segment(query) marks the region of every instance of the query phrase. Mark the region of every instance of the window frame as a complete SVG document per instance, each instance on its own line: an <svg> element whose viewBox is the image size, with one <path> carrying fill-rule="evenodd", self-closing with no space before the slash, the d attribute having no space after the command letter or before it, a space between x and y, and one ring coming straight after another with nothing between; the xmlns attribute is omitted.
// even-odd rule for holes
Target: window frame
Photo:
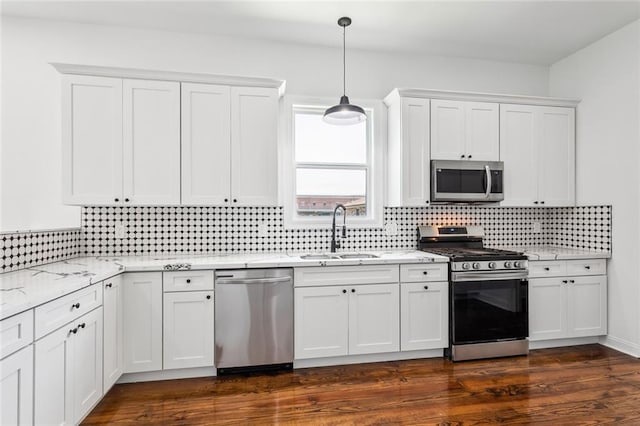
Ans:
<svg viewBox="0 0 640 426"><path fill-rule="evenodd" d="M335 104L335 100L330 98L309 97L286 95L283 100L284 104L282 116L281 153L280 181L279 186L281 195L281 201L284 206L284 223L285 229L326 229L331 227L332 216L311 216L307 217L296 215L296 172L299 165L311 169L340 169L353 170L362 169L366 170L366 184L367 216L347 216L347 228L382 228L382 220L384 189L384 173L383 154L386 144L386 123L382 101L370 100L353 100L354 103L363 107L367 115L367 161L366 166L356 163L322 163L296 162L294 137L295 113L299 111L308 111L312 112L321 111Z"/></svg>

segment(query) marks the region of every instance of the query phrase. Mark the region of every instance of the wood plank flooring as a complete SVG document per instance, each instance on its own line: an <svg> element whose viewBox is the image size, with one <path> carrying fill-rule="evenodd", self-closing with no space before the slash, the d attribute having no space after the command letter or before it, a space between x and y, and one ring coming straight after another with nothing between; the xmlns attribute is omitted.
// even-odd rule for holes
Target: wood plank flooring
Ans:
<svg viewBox="0 0 640 426"><path fill-rule="evenodd" d="M294 370L290 372L258 376L234 376L116 385L85 420L85 425L138 423L170 425L223 424L377 424L381 425L406 424L474 425L479 424L543 424L564 425L587 424L640 424L640 360L599 345L585 345L566 348L535 350L527 357L520 357L453 363L440 358Z"/></svg>

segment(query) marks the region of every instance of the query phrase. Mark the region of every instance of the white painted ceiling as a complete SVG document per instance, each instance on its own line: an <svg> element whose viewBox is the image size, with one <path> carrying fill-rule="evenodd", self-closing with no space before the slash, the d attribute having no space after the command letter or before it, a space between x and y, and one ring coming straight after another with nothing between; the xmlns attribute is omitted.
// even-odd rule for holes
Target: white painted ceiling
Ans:
<svg viewBox="0 0 640 426"><path fill-rule="evenodd" d="M2 15L173 31L211 34L321 46L340 46L342 38L337 18L350 15L354 22L347 30L347 47L371 50L479 58L548 65L570 54L633 21L640 18L640 0L630 1L411 1L388 0L382 1L151 1L12 1L2 0Z"/></svg>

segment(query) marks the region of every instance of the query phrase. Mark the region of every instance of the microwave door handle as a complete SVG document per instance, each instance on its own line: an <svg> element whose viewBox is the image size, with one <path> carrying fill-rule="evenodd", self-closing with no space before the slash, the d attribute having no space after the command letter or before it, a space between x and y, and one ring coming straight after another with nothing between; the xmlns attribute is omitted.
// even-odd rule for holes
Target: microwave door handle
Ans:
<svg viewBox="0 0 640 426"><path fill-rule="evenodd" d="M485 198L489 198L491 191L492 182L491 177L491 171L489 166L485 164L485 169L487 186L486 187Z"/></svg>

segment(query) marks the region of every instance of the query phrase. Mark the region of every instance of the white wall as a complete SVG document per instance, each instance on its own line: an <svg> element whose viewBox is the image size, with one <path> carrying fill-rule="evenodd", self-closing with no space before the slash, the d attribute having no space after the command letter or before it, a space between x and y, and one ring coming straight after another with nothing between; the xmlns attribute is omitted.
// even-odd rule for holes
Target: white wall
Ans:
<svg viewBox="0 0 640 426"><path fill-rule="evenodd" d="M293 44L272 43L192 34L175 33L14 18L2 16L2 130L0 230L34 229L79 226L79 208L61 206L60 149L60 99L59 74L47 63L56 62L279 78L287 81L287 94L335 97L338 102L341 91L341 49L314 48ZM347 93L352 98L381 99L395 87L412 87L538 95L547 95L548 67L467 59L349 50L347 54Z"/></svg>
<svg viewBox="0 0 640 426"><path fill-rule="evenodd" d="M609 334L606 343L640 357L640 166L640 26L640 21L636 21L558 62L552 65L550 71L550 95L582 98L577 110L577 167L576 171L577 191L576 197L579 204L612 204L612 244L613 256L609 263Z"/></svg>

